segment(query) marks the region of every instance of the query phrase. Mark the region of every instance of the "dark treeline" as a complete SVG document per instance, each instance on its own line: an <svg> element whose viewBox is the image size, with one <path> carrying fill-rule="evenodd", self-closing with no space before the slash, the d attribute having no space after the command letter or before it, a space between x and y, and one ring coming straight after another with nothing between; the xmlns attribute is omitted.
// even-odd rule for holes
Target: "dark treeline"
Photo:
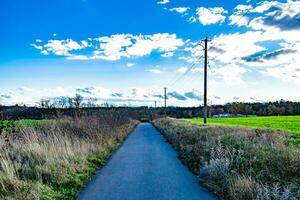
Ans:
<svg viewBox="0 0 300 200"><path fill-rule="evenodd" d="M165 109L161 107L157 108L149 107L114 107L108 104L99 106L88 106L77 102L76 106L68 107L64 107L44 106L36 107L14 106L0 106L0 119L49 119L64 116L68 116L72 117L80 115L96 114L105 114L110 111L117 111L122 114L129 116L135 119L153 119L164 115ZM226 113L233 114L253 115L264 116L289 115L300 115L300 102L295 102L285 101L281 101L262 103L246 103L236 102L223 105L214 105L209 107L209 116ZM203 116L203 108L201 107L167 107L167 116L178 118L186 118L199 117Z"/></svg>
<svg viewBox="0 0 300 200"><path fill-rule="evenodd" d="M251 115L266 116L287 115L300 115L300 102L294 102L281 100L281 101L270 102L262 103L243 103L239 102L229 103L225 105L221 106L212 106L215 108L223 108L225 113L236 114Z"/></svg>

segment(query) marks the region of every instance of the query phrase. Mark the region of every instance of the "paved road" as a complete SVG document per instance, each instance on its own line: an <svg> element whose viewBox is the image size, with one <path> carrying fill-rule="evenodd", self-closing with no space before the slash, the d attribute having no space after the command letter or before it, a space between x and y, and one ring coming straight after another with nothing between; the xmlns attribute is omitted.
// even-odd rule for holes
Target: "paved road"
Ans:
<svg viewBox="0 0 300 200"><path fill-rule="evenodd" d="M181 164L177 157L176 153L169 144L167 144L157 130L150 123L141 123L118 150L116 151L108 162L96 175L79 194L78 200L211 200L216 198L199 185L196 177L191 174L186 167Z"/></svg>

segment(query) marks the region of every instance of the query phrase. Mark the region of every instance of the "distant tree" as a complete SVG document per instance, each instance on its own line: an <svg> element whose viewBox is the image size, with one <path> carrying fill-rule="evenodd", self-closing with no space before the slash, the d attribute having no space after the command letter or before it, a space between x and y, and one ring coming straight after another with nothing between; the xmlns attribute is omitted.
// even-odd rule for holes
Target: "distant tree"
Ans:
<svg viewBox="0 0 300 200"><path fill-rule="evenodd" d="M100 105L103 107L104 107L108 108L110 106L108 102L105 102Z"/></svg>
<svg viewBox="0 0 300 200"><path fill-rule="evenodd" d="M69 108L73 108L74 106L74 102L72 97L67 97L68 105Z"/></svg>
<svg viewBox="0 0 300 200"><path fill-rule="evenodd" d="M77 93L73 99L73 104L75 107L76 108L80 108L82 103L83 103L83 97L80 95L78 94Z"/></svg>
<svg viewBox="0 0 300 200"><path fill-rule="evenodd" d="M51 106L50 99L48 99L42 98L37 104L42 108L50 108Z"/></svg>
<svg viewBox="0 0 300 200"><path fill-rule="evenodd" d="M68 98L63 96L59 97L56 99L56 101L57 107L62 108L66 108L68 104Z"/></svg>
<svg viewBox="0 0 300 200"><path fill-rule="evenodd" d="M255 112L252 107L252 106L248 104L248 105L245 106L245 114L247 115L251 115L255 114Z"/></svg>
<svg viewBox="0 0 300 200"><path fill-rule="evenodd" d="M238 107L237 103L231 103L233 104L229 104L228 108L228 112L231 114L238 114Z"/></svg>
<svg viewBox="0 0 300 200"><path fill-rule="evenodd" d="M215 108L211 108L210 111L211 115L215 115L224 114L224 109L219 107L213 107Z"/></svg>
<svg viewBox="0 0 300 200"><path fill-rule="evenodd" d="M86 107L92 108L97 106L97 98L90 98L87 100Z"/></svg>

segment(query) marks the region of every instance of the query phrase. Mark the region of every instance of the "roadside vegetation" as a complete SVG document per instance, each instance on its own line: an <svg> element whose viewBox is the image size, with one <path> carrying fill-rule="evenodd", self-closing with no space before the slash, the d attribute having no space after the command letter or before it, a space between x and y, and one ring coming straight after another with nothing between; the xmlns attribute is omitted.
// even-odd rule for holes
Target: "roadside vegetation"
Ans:
<svg viewBox="0 0 300 200"><path fill-rule="evenodd" d="M8 136L9 135L14 132L17 132L21 126L36 127L40 126L41 125L45 124L49 121L47 120L41 120L27 119L24 119L20 120L0 120L0 135Z"/></svg>
<svg viewBox="0 0 300 200"><path fill-rule="evenodd" d="M39 199L75 199L78 192L99 168L104 165L107 158L128 135L136 125L137 121L131 120L122 114L111 111L102 116L93 116L89 115L72 118L63 118L46 121L46 123L39 121L37 126L36 121L30 121L33 123L21 123L16 130L7 136L1 135L0 138L0 199L26 199L30 200Z"/></svg>
<svg viewBox="0 0 300 200"><path fill-rule="evenodd" d="M200 183L216 194L222 199L236 199L251 200L255 199L274 200L281 200L286 199L293 200L300 199L300 147L289 142L291 135L272 129L253 128L215 125L202 126L183 120L168 118L153 120L153 123L178 152L179 156L183 163L187 165L192 172L198 175Z"/></svg>
<svg viewBox="0 0 300 200"><path fill-rule="evenodd" d="M278 129L287 132L300 135L300 116L270 116L266 117L249 117L227 118L209 118L207 123L216 124L230 125L237 126L245 126L250 127L265 128L269 128ZM203 119L199 118L194 118L192 119L188 119L189 121L202 124L203 123Z"/></svg>

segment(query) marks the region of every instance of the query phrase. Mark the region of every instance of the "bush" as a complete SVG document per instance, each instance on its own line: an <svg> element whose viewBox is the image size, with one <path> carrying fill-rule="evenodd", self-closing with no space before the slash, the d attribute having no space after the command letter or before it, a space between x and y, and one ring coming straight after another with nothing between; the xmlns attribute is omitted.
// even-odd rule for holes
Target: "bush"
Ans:
<svg viewBox="0 0 300 200"><path fill-rule="evenodd" d="M196 125L183 120L178 120L169 118L158 119L153 121L154 124L179 153L180 158L189 168L193 172L199 175L200 182L223 199L296 199L300 197L300 150L299 146L291 144L289 141L292 136L278 131L267 129L255 129L240 127L228 127L219 125L203 126Z"/></svg>

